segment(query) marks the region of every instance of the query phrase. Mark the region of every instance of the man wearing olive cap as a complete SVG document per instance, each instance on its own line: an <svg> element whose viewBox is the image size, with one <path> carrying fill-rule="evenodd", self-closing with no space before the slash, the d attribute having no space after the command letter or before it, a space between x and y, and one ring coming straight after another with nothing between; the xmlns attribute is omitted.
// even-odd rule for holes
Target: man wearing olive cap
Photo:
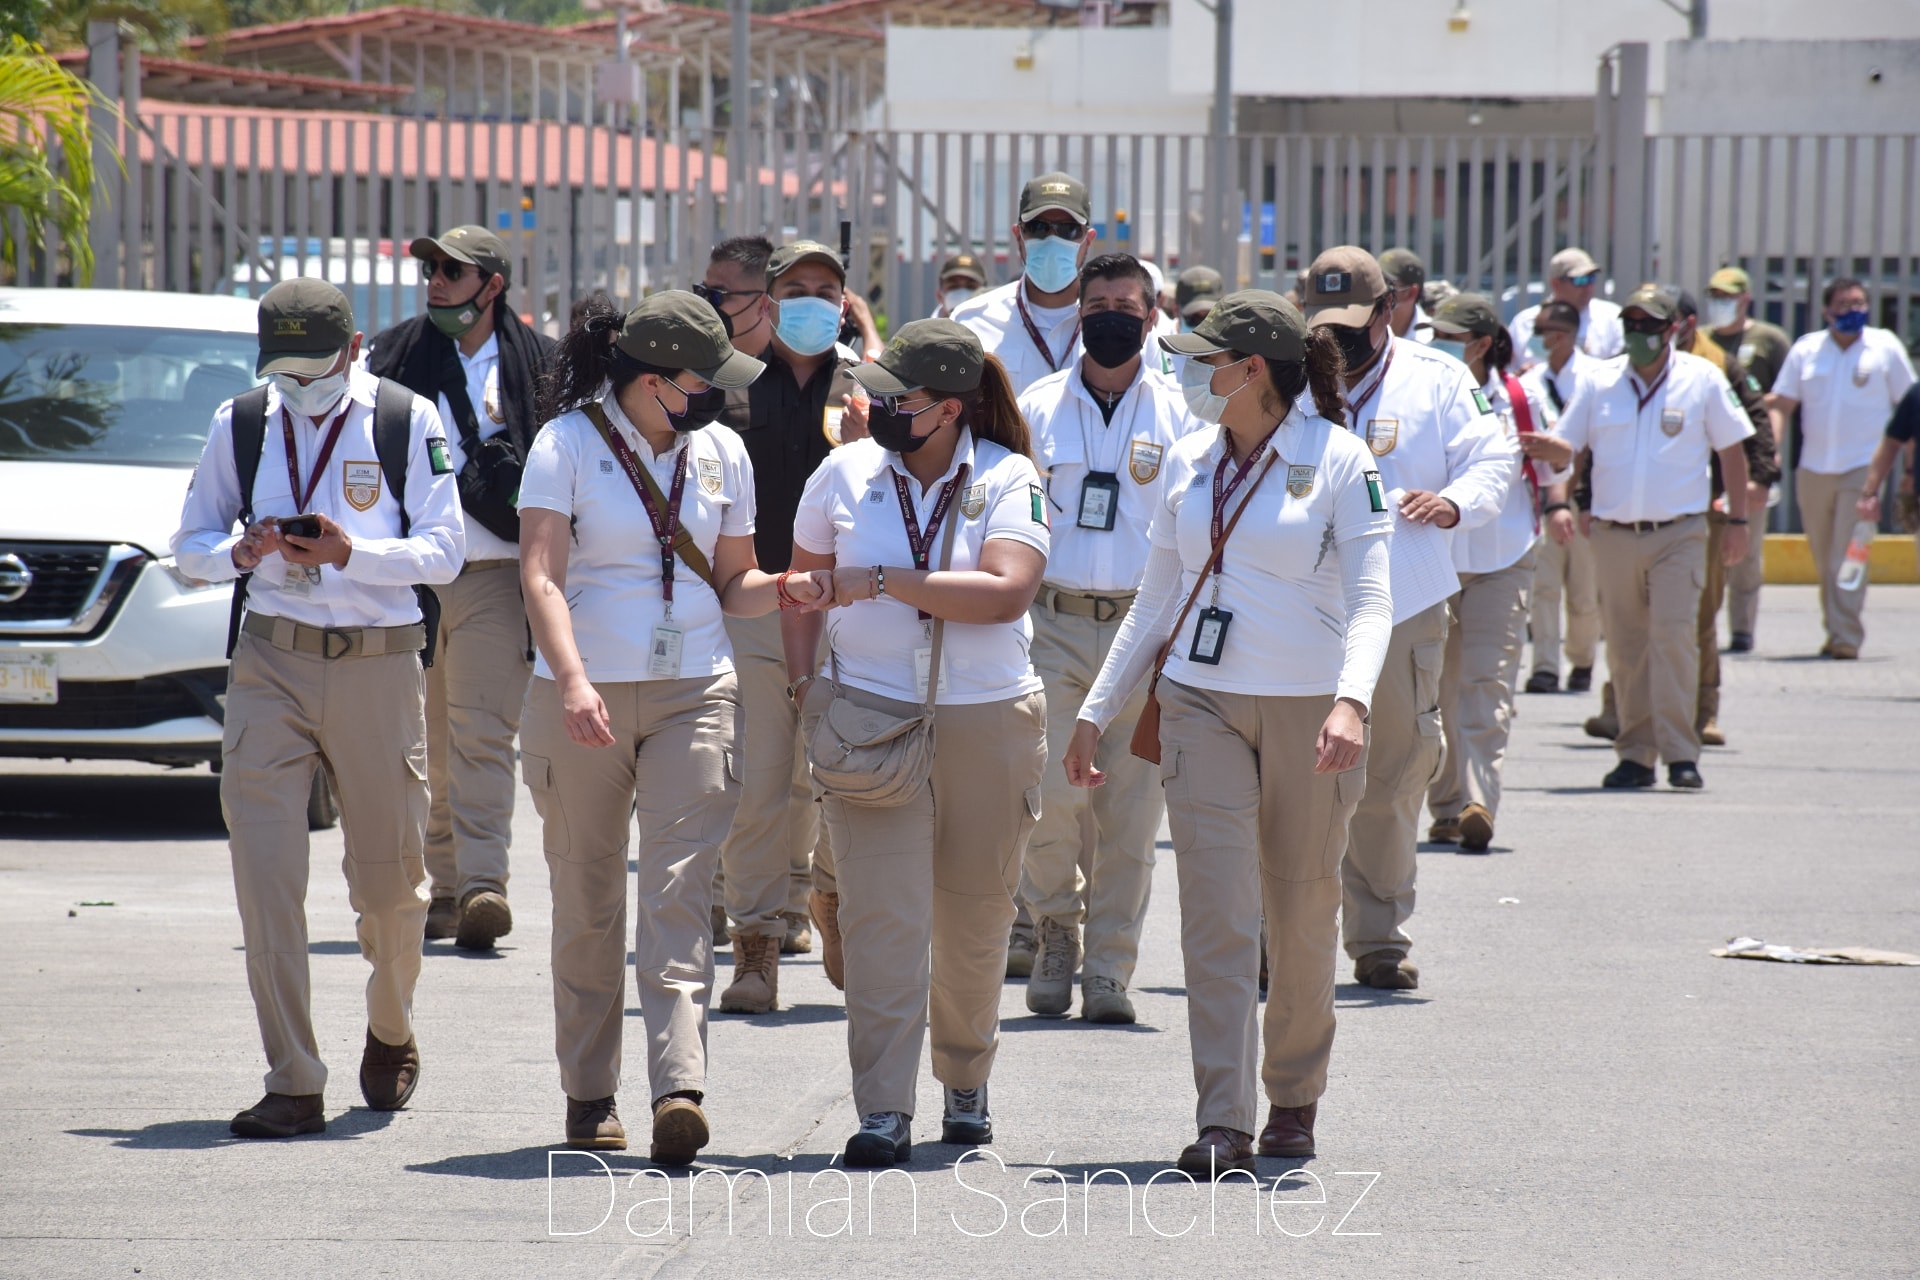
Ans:
<svg viewBox="0 0 1920 1280"><path fill-rule="evenodd" d="M183 572L214 582L247 576L245 614L232 658L220 781L251 987L269 1067L265 1097L231 1122L238 1137L283 1137L323 1131L326 1075L311 1022L305 903L308 875L307 805L313 771L324 767L339 801L346 848L345 869L361 952L372 966L360 1086L369 1107L391 1111L407 1104L421 1069L411 1017L427 907L422 847L429 795L421 652L427 640L415 584L450 583L465 555L465 536L444 433L431 403L354 366L362 342L344 294L323 280L299 279L276 284L259 302L260 374L269 383L218 408L171 547ZM405 482L385 468L375 424L392 407L407 413ZM241 444L257 461L249 495L235 452L241 423L262 434ZM281 525L294 515L312 515L319 536L299 536Z"/></svg>
<svg viewBox="0 0 1920 1280"><path fill-rule="evenodd" d="M1771 389L1793 342L1781 328L1754 318L1750 277L1745 269L1735 266L1717 269L1709 279L1704 328L1721 349L1746 368L1763 393ZM1749 508L1756 518L1746 558L1729 569L1727 576L1731 653L1750 652L1754 646L1760 588L1763 583L1764 516L1772 487L1755 484L1750 476Z"/></svg>
<svg viewBox="0 0 1920 1280"><path fill-rule="evenodd" d="M1091 205L1086 185L1069 174L1053 171L1030 180L1022 190L1018 218L1009 235L1023 262L1023 274L1011 283L975 296L952 313L952 319L976 332L986 352L996 355L1005 367L1017 396L1042 377L1068 366L1079 343L1078 289L1079 271L1091 251Z"/></svg>
<svg viewBox="0 0 1920 1280"><path fill-rule="evenodd" d="M468 225L410 243L427 281L427 310L375 336L366 352L367 371L400 382L436 405L448 436L448 455L466 518L469 552L458 577L438 592L442 609L433 665L427 675L430 804L426 850L432 897L425 931L430 939L453 938L462 949L487 950L513 927L506 893L515 792L514 742L530 668L525 616L519 587L518 514L514 504L525 454L539 427L535 407L537 384L549 361L553 341L524 324L506 302L513 268L504 242L483 227Z"/></svg>
<svg viewBox="0 0 1920 1280"><path fill-rule="evenodd" d="M1380 255L1379 263L1393 293L1390 326L1395 336L1430 343L1433 337L1431 318L1422 304L1422 295L1427 278L1424 262L1409 248L1391 248Z"/></svg>
<svg viewBox="0 0 1920 1280"><path fill-rule="evenodd" d="M937 306L931 318L950 318L953 311L979 293L987 283L985 271L977 257L970 253L961 253L950 256L942 263L936 277Z"/></svg>

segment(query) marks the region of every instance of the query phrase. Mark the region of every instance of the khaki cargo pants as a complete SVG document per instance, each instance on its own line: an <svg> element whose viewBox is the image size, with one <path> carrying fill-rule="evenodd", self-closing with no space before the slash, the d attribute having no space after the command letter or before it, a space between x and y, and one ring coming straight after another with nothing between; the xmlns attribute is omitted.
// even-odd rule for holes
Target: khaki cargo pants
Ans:
<svg viewBox="0 0 1920 1280"><path fill-rule="evenodd" d="M1619 758L1650 767L1657 763L1697 762L1701 751L1696 724L1699 680L1698 617L1706 579L1707 521L1697 514L1648 531L1596 520L1592 537L1601 572L1601 596L1606 632L1608 661L1620 728L1614 747Z"/></svg>
<svg viewBox="0 0 1920 1280"><path fill-rule="evenodd" d="M1435 818L1457 817L1468 803L1480 804L1491 814L1498 814L1503 763L1515 710L1515 687L1523 653L1529 594L1536 575L1532 550L1511 566L1487 574L1460 574L1461 590L1449 601L1450 615L1440 693L1445 758L1438 777L1428 790L1427 806Z"/></svg>

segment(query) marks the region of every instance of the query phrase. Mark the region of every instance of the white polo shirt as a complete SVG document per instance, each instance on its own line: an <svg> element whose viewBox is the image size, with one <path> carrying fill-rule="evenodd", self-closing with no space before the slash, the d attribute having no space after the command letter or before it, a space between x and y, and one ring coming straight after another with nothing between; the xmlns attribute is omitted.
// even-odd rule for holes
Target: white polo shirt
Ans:
<svg viewBox="0 0 1920 1280"><path fill-rule="evenodd" d="M1035 460L1044 473L1053 530L1045 583L1063 590L1100 594L1132 592L1139 587L1149 549L1149 529L1165 483L1167 453L1175 442L1200 425L1187 410L1179 388L1144 362L1107 423L1084 382L1083 355L1065 370L1036 382L1018 402L1032 432ZM1091 471L1114 475L1120 490L1111 530L1081 527L1082 492Z"/></svg>
<svg viewBox="0 0 1920 1280"><path fill-rule="evenodd" d="M811 476L802 494L794 528L795 545L843 564L910 568L914 559L893 476L905 477L919 529L926 533L939 496L964 462L969 468L966 486L956 493L928 552L928 568L937 570L947 521L958 520L949 570L977 570L986 541L1009 538L1047 553L1050 545L1046 497L1037 470L1029 459L962 431L952 465L924 492L895 455L868 439L855 440L830 453ZM834 609L827 614L828 643L845 684L915 704L925 700L919 678L930 656L932 622L921 622L914 607L888 596ZM942 640L945 687L935 702L949 706L1009 700L1043 688L1030 660L1031 625L1024 611L1014 622L988 624L947 623Z"/></svg>
<svg viewBox="0 0 1920 1280"><path fill-rule="evenodd" d="M1474 528L1455 532L1452 542L1453 562L1458 573L1489 574L1517 563L1534 546L1536 534L1535 484L1541 489L1571 478L1572 467L1558 472L1543 462L1527 460L1519 447L1519 425L1504 378L1495 375L1480 389L1494 409L1494 415L1513 447L1514 455L1505 502L1494 518ZM1558 418L1545 398L1523 382L1521 386L1531 412L1531 429L1538 434L1551 434ZM1527 472L1531 467L1534 484L1528 483Z"/></svg>
<svg viewBox="0 0 1920 1280"><path fill-rule="evenodd" d="M1495 518L1505 504L1517 450L1462 362L1426 344L1391 337L1387 352L1356 388L1348 390L1349 426L1374 455L1395 520L1391 564L1395 624L1445 600L1459 589L1450 546L1455 536ZM1397 516L1401 497L1412 490L1434 491L1459 507L1460 519L1453 532Z"/></svg>
<svg viewBox="0 0 1920 1280"><path fill-rule="evenodd" d="M1869 326L1843 351L1827 329L1801 336L1791 347L1770 391L1799 401L1802 439L1797 465L1816 474L1838 475L1869 465L1894 408L1915 381L1915 373L1896 334Z"/></svg>
<svg viewBox="0 0 1920 1280"><path fill-rule="evenodd" d="M1340 556L1359 553L1359 540L1394 536L1395 521L1382 491L1377 512L1368 484L1374 461L1355 436L1296 407L1272 439L1278 458L1258 489L1248 493L1260 466L1258 462L1226 505L1226 516L1248 504L1223 552L1216 607L1232 615L1217 666L1190 660L1201 611L1216 603L1212 584L1204 588L1174 641L1163 675L1191 687L1264 696L1344 695L1370 706L1372 689L1341 687L1347 618ZM1213 474L1227 456L1223 427L1190 432L1174 446L1151 536L1154 545L1176 550L1183 568L1175 600L1184 604L1211 552Z"/></svg>
<svg viewBox="0 0 1920 1280"><path fill-rule="evenodd" d="M1709 459L1715 451L1737 444L1755 432L1718 366L1688 353L1670 351L1668 372L1650 390L1625 359L1605 363L1583 383L1559 421L1558 434L1578 449L1592 449L1593 515L1617 522L1666 521L1707 511L1711 498Z"/></svg>
<svg viewBox="0 0 1920 1280"><path fill-rule="evenodd" d="M1055 308L1040 308L1027 299L1027 313L1049 349L1051 359L1041 352L1022 317L1017 301L1026 283L1024 275L1013 282L974 296L955 310L951 318L976 333L986 353L997 356L1006 369L1017 397L1036 382L1071 363L1079 348L1079 316L1077 303Z"/></svg>
<svg viewBox="0 0 1920 1280"><path fill-rule="evenodd" d="M1571 400L1582 379L1602 364L1575 348L1566 364L1556 373L1547 362L1537 362L1519 376L1530 394L1544 402L1556 419Z"/></svg>
<svg viewBox="0 0 1920 1280"><path fill-rule="evenodd" d="M1590 357L1603 360L1622 355L1625 349L1624 330L1621 321L1622 308L1615 303L1596 296L1581 313L1576 338L1576 348ZM1509 327L1509 332L1517 358L1524 358L1541 305L1535 305L1517 313Z"/></svg>
<svg viewBox="0 0 1920 1280"><path fill-rule="evenodd" d="M319 566L317 580L276 553L261 559L249 586L247 610L323 628L403 626L422 621L413 585L447 583L457 576L467 545L452 469L435 470L435 454L445 447L442 426L430 401L413 397L405 497L410 533L400 538L400 506L379 465L373 437L373 407L379 379L356 367L349 372L347 418L306 510L327 515L347 533L353 547L345 567ZM171 548L183 573L208 581L232 581L240 575L231 558L242 497L233 458L231 399L216 409ZM251 496L255 518L302 514L290 485L279 392L269 384L263 446ZM318 425L303 415L292 416L296 470L304 489L339 406Z"/></svg>
<svg viewBox="0 0 1920 1280"><path fill-rule="evenodd" d="M574 410L544 425L529 450L518 507L555 511L574 520L564 586L575 638L588 678L597 683L662 679L651 674L650 647L655 626L665 621L660 554L649 516L625 471L584 412ZM680 520L711 564L719 536L750 536L755 530L754 472L744 445L732 430L717 423L681 436L669 452L657 457L608 392L600 402L608 418L655 480L663 498L671 494L676 461L687 471ZM680 678L709 677L734 670L718 595L675 555L672 625L683 631ZM535 675L553 679L545 653L536 657Z"/></svg>

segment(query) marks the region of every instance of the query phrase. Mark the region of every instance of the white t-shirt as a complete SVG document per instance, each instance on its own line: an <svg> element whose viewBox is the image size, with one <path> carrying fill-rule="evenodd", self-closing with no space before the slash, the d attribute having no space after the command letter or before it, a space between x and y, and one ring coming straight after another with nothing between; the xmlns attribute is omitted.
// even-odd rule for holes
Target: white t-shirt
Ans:
<svg viewBox="0 0 1920 1280"><path fill-rule="evenodd" d="M1805 335L1794 341L1771 389L1774 394L1799 400L1802 440L1798 465L1814 473L1834 475L1869 466L1894 408L1915 381L1915 374L1898 337L1887 330L1869 327L1844 351L1826 330Z"/></svg>
<svg viewBox="0 0 1920 1280"><path fill-rule="evenodd" d="M1505 502L1495 518L1481 525L1453 534L1452 549L1455 568L1460 573L1491 573L1515 564L1533 547L1536 537L1535 483L1541 488L1571 478L1572 468L1557 472L1543 462L1527 461L1519 448L1519 426L1504 379L1495 374L1482 388L1503 431L1514 446L1514 460ZM1552 433L1558 417L1545 397L1523 382L1521 386L1531 412L1531 430L1543 434ZM1531 468L1535 484L1528 483L1527 468Z"/></svg>
<svg viewBox="0 0 1920 1280"><path fill-rule="evenodd" d="M1016 397L1022 394L1036 382L1070 363L1080 348L1078 328L1079 316L1077 303L1055 308L1041 308L1027 300L1027 313L1049 349L1051 359L1040 351L1022 318L1018 303L1025 285L1024 275L1011 283L974 296L954 310L951 318L974 332L980 339L985 353L995 355L1006 369Z"/></svg>
<svg viewBox="0 0 1920 1280"><path fill-rule="evenodd" d="M1580 314L1579 325L1576 335L1576 349L1595 359L1610 359L1623 354L1625 347L1620 305L1602 298L1593 298ZM1532 336L1540 305L1535 305L1518 313L1508 328L1517 360L1527 360L1527 343Z"/></svg>
<svg viewBox="0 0 1920 1280"><path fill-rule="evenodd" d="M666 621L659 547L645 508L623 468L584 413L576 409L544 425L529 450L518 507L555 511L574 519L565 588L576 643L590 680L599 683L670 678L650 674L654 627ZM719 536L748 536L754 532L755 494L752 466L744 446L734 431L717 423L687 434L658 459L609 393L600 402L609 419L656 482L663 497L670 496L676 459L688 468L680 519L711 564ZM672 625L683 633L680 677L714 676L734 669L717 594L675 555ZM536 658L535 675L553 678L544 652Z"/></svg>
<svg viewBox="0 0 1920 1280"><path fill-rule="evenodd" d="M1351 429L1373 453L1387 491L1388 508L1396 513L1391 562L1394 619L1397 624L1447 599L1459 589L1451 548L1453 538L1493 519L1504 506L1518 451L1461 361L1428 345L1390 337L1390 347L1378 365L1347 396ZM1459 507L1459 521L1452 531L1398 517L1400 498L1414 490L1438 493Z"/></svg>
<svg viewBox="0 0 1920 1280"><path fill-rule="evenodd" d="M1058 589L1099 594L1137 590L1148 554L1148 530L1161 497L1167 452L1176 441L1200 425L1187 410L1180 389L1144 363L1107 422L1084 383L1083 356L1067 369L1038 381L1018 402L1032 432L1035 460L1045 472L1053 529L1045 582ZM1090 471L1112 473L1120 486L1111 530L1081 527L1083 490Z"/></svg>
<svg viewBox="0 0 1920 1280"><path fill-rule="evenodd" d="M956 493L928 551L927 568L937 570L947 521L958 520L949 570L977 570L985 541L1009 538L1047 553L1050 544L1046 498L1037 470L1029 459L962 431L950 469L923 492L894 455L867 438L832 451L811 476L801 497L794 527L794 545L844 564L912 568L912 551L894 477L904 476L919 528L925 536L941 492L965 463L969 469L966 485ZM831 610L827 616L828 643L845 684L914 704L925 700L920 678L930 658L932 622L921 623L915 608L889 596ZM949 623L944 627L942 660L946 685L935 701L949 706L1008 700L1043 688L1029 658L1031 626L1024 612L1016 621L990 624Z"/></svg>
<svg viewBox="0 0 1920 1280"><path fill-rule="evenodd" d="M1163 676L1191 687L1263 696L1310 696L1334 693L1345 658L1346 608L1340 560L1359 539L1396 537L1395 522L1367 449L1349 432L1295 409L1270 442L1278 457L1258 489L1247 495L1264 462L1257 462L1227 502L1222 527L1244 503L1250 503L1227 544L1217 578L1217 608L1231 615L1218 666L1190 660L1203 612L1216 602L1213 584L1205 587L1173 643ZM1213 475L1227 455L1223 428L1192 432L1177 443L1169 456L1163 499L1152 526L1152 543L1178 551L1182 569L1176 599L1183 605L1211 551ZM1228 482L1240 465L1229 460Z"/></svg>
<svg viewBox="0 0 1920 1280"><path fill-rule="evenodd" d="M1736 445L1755 431L1718 366L1684 352L1669 352L1669 370L1642 407L1641 398L1648 390L1624 358L1603 364L1583 382L1561 418L1557 433L1578 449L1592 449L1593 514L1600 519L1623 522L1664 521L1706 512L1711 500L1709 460L1714 451Z"/></svg>

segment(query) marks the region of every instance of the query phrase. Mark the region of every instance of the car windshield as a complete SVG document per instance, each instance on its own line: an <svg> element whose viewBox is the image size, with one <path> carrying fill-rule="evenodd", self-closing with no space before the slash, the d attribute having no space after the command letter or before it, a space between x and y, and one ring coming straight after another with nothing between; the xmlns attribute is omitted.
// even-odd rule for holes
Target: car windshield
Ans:
<svg viewBox="0 0 1920 1280"><path fill-rule="evenodd" d="M0 460L68 461L186 467L198 462L214 412L223 401L252 387L257 341L252 333L91 325L0 323Z"/></svg>

